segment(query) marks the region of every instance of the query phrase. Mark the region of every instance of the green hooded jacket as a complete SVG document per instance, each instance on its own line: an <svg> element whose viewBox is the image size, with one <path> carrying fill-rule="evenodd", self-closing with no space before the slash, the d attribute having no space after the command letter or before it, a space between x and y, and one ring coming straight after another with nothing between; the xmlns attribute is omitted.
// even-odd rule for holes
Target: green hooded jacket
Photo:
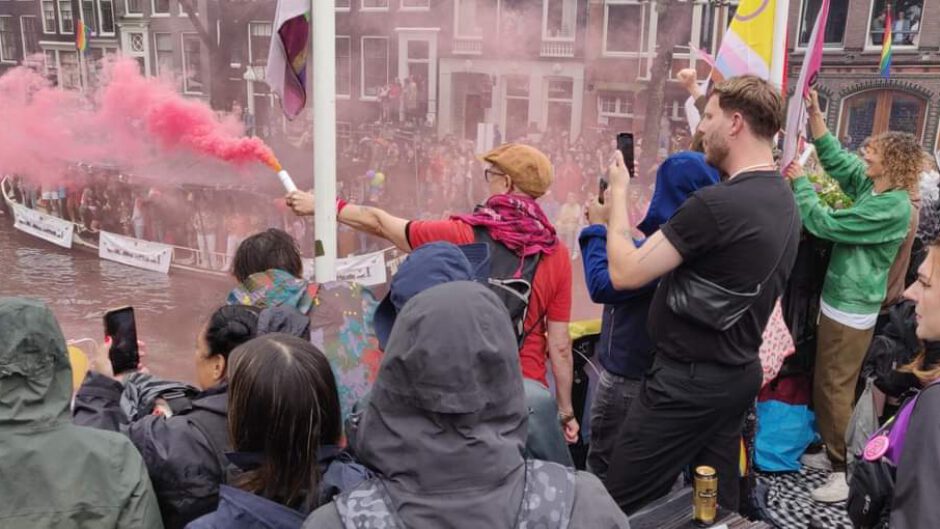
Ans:
<svg viewBox="0 0 940 529"><path fill-rule="evenodd" d="M72 376L64 337L51 311L40 302L16 298L0 298L0 499L0 527L7 529L137 528L142 529L163 529L159 508L142 458L130 440L121 434L76 426L71 423Z"/></svg>
<svg viewBox="0 0 940 529"><path fill-rule="evenodd" d="M834 308L851 314L868 315L878 313L885 298L889 271L908 232L912 206L907 190L892 190L877 194L873 190L873 181L868 177L865 163L856 155L846 152L832 135L828 133L814 142L824 170L838 182L844 193L854 200L853 206L842 210L832 210L820 200L812 183L804 177L795 180L793 186L805 229L818 237L834 243L822 294L823 301Z"/></svg>

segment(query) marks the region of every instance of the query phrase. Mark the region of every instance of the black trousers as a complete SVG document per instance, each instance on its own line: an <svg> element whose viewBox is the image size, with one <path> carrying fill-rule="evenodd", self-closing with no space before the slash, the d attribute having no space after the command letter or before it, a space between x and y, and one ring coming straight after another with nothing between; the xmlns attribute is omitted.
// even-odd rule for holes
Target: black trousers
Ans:
<svg viewBox="0 0 940 529"><path fill-rule="evenodd" d="M612 455L605 484L609 492L624 512L631 514L668 493L680 473L689 466L709 465L718 471L718 504L733 511L739 510L739 474L740 438L744 420L759 391L762 378L762 369L758 359L744 366L730 366L708 363L681 363L657 355L619 433Z"/></svg>

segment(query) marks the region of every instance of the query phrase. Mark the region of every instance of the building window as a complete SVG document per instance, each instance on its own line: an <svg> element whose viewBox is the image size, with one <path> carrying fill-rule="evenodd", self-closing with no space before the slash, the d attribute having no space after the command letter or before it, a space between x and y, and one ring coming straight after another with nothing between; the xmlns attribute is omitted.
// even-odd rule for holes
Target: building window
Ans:
<svg viewBox="0 0 940 529"><path fill-rule="evenodd" d="M568 131L571 125L573 93L573 80L569 78L557 78L548 80L547 97L547 126L549 130L564 131Z"/></svg>
<svg viewBox="0 0 940 529"><path fill-rule="evenodd" d="M869 45L873 47L879 47L883 44L887 11L888 6L892 11L892 46L917 46L923 13L924 5L923 0L896 0L889 2L882 0L874 0L872 4L871 20L869 38Z"/></svg>
<svg viewBox="0 0 940 529"><path fill-rule="evenodd" d="M361 8L364 10L387 10L389 6L388 4L388 0L361 0Z"/></svg>
<svg viewBox="0 0 940 529"><path fill-rule="evenodd" d="M866 138L889 130L894 131L911 133L920 141L922 137L927 104L925 100L907 93L891 90L875 90L859 93L845 100L843 107L839 138L843 145L852 150L858 149Z"/></svg>
<svg viewBox="0 0 940 529"><path fill-rule="evenodd" d="M646 51L646 37L647 3L641 4L633 2L625 3L608 0L605 6L604 47L604 53L610 55L642 53Z"/></svg>
<svg viewBox="0 0 940 529"><path fill-rule="evenodd" d="M173 41L171 33L154 33L154 46L156 58L156 73L158 76L163 75L169 76L174 72L173 59Z"/></svg>
<svg viewBox="0 0 940 529"><path fill-rule="evenodd" d="M336 57L336 94L340 96L351 96L351 69L352 65L351 44L351 38L348 36L337 36L335 41Z"/></svg>
<svg viewBox="0 0 940 529"><path fill-rule="evenodd" d="M406 10L424 10L430 8L430 0L401 0L401 9Z"/></svg>
<svg viewBox="0 0 940 529"><path fill-rule="evenodd" d="M376 98L381 90L388 84L389 75L388 37L362 37L361 88L361 98Z"/></svg>
<svg viewBox="0 0 940 529"><path fill-rule="evenodd" d="M482 29L479 19L478 0L455 0L455 13L456 19L455 23L456 31L456 36L462 38L473 38L482 37Z"/></svg>
<svg viewBox="0 0 940 529"><path fill-rule="evenodd" d="M53 0L42 0L43 28L43 33L56 33L56 22L55 5Z"/></svg>
<svg viewBox="0 0 940 529"><path fill-rule="evenodd" d="M81 81L78 56L77 52L58 50L60 72L59 81L61 88L73 89L81 86Z"/></svg>
<svg viewBox="0 0 940 529"><path fill-rule="evenodd" d="M601 93L598 98L598 112L599 116L611 118L634 118L633 97L625 93Z"/></svg>
<svg viewBox="0 0 940 529"><path fill-rule="evenodd" d="M163 16L169 16L170 12L170 4L169 0L151 0L152 14L156 16L158 15Z"/></svg>
<svg viewBox="0 0 940 529"><path fill-rule="evenodd" d="M202 94L204 89L202 61L202 43L198 35L190 34L182 34L183 87L184 93L195 94Z"/></svg>
<svg viewBox="0 0 940 529"><path fill-rule="evenodd" d="M40 35L40 30L38 24L37 16L21 16L20 21L23 49L23 58L24 60L30 56L42 52L39 45Z"/></svg>
<svg viewBox="0 0 940 529"><path fill-rule="evenodd" d="M717 53L717 47L721 37L725 34L737 10L738 4L738 0L732 0L718 3L712 1L702 5L702 13L700 31L700 49L701 49L713 55Z"/></svg>
<svg viewBox="0 0 940 529"><path fill-rule="evenodd" d="M543 0L543 13L542 36L543 40L547 39L568 40L574 40L577 20L577 0Z"/></svg>
<svg viewBox="0 0 940 529"><path fill-rule="evenodd" d="M271 22L249 22L248 26L249 32L249 62L251 65L262 66L266 66L272 36L273 26Z"/></svg>
<svg viewBox="0 0 940 529"><path fill-rule="evenodd" d="M94 0L81 0L82 12L82 20L87 27L90 35L97 35L97 25L95 13L95 4Z"/></svg>
<svg viewBox="0 0 940 529"><path fill-rule="evenodd" d="M830 0L830 9L823 36L825 47L839 48L843 46L844 33L848 14L849 0ZM802 6L802 15L800 19L799 46L807 46L823 0L804 0Z"/></svg>
<svg viewBox="0 0 940 529"><path fill-rule="evenodd" d="M125 11L126 15L142 15L142 0L125 0Z"/></svg>
<svg viewBox="0 0 940 529"><path fill-rule="evenodd" d="M57 55L54 50L47 50L44 52L45 64L45 73L47 78L54 83L58 84L58 68Z"/></svg>
<svg viewBox="0 0 940 529"><path fill-rule="evenodd" d="M114 35L115 31L114 20L114 11L113 0L99 0L100 34L105 35Z"/></svg>
<svg viewBox="0 0 940 529"><path fill-rule="evenodd" d="M16 63L16 37L14 29L14 18L10 15L0 16L0 62L12 63Z"/></svg>
<svg viewBox="0 0 940 529"><path fill-rule="evenodd" d="M505 141L514 141L527 135L528 131L529 105L529 77L520 75L506 76L506 92Z"/></svg>
<svg viewBox="0 0 940 529"><path fill-rule="evenodd" d="M60 23L59 27L60 33L67 34L73 34L74 28L72 5L71 0L58 0L59 21Z"/></svg>
<svg viewBox="0 0 940 529"><path fill-rule="evenodd" d="M351 0L336 0L335 5L336 10L349 11L351 6Z"/></svg>

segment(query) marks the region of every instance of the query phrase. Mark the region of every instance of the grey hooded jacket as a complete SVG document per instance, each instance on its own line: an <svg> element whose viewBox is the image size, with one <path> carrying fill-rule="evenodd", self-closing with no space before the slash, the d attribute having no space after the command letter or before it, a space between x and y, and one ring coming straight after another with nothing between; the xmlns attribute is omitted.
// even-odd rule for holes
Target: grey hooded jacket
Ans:
<svg viewBox="0 0 940 529"><path fill-rule="evenodd" d="M70 412L72 377L64 338L52 312L39 302L14 298L0 298L0 499L0 527L7 529L55 528L60 529L84 528L97 529L124 528L163 529L159 508L142 458L130 440L118 433L97 430L73 425Z"/></svg>
<svg viewBox="0 0 940 529"><path fill-rule="evenodd" d="M467 281L438 285L412 298L398 315L377 379L362 416L354 451L361 462L379 474L402 525L408 528L514 528L523 498L525 471L524 449L527 430L527 411L515 340L506 306L486 287ZM575 492L569 528L629 528L627 519L595 476L580 472L576 476ZM334 502L318 509L305 522L304 529L344 529Z"/></svg>

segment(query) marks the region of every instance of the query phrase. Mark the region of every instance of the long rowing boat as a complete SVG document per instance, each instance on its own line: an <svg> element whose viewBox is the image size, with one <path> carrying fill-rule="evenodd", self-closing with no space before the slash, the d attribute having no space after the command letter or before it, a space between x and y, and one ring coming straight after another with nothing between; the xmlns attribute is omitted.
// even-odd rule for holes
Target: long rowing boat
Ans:
<svg viewBox="0 0 940 529"><path fill-rule="evenodd" d="M173 248L169 269L178 272L231 281L231 275L224 271L201 267L194 263L198 261L200 250L183 246L167 245ZM100 232L96 230L90 230L79 224L71 222L74 227L71 247L90 253L99 254L99 242ZM12 193L12 185L8 177L4 176L0 181L0 192L11 218L15 219L13 212L15 206L26 207L14 200ZM219 252L201 252L211 255L213 260L220 262L225 262L226 254ZM60 219L67 223L71 221Z"/></svg>

